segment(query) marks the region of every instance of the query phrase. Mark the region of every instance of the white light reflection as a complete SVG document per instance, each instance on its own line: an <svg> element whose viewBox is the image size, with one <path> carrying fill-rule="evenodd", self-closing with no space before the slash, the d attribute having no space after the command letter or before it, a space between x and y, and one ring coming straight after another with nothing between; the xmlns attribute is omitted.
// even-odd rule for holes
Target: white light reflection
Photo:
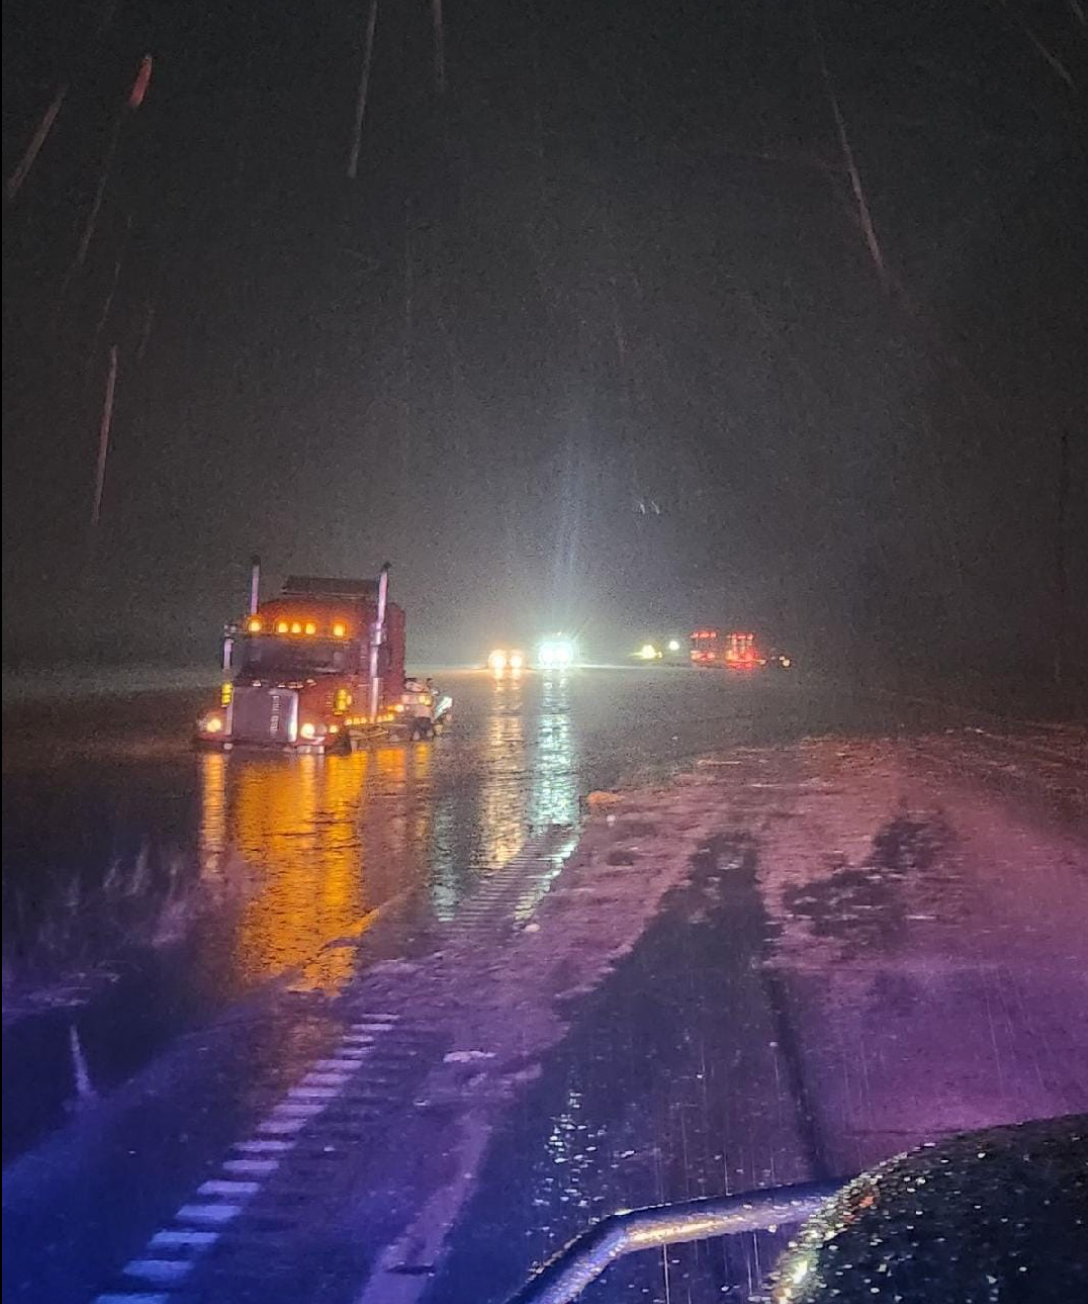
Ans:
<svg viewBox="0 0 1088 1304"><path fill-rule="evenodd" d="M436 803L431 833L432 843L432 862L431 901L435 917L442 922L449 922L454 916L463 891L459 881L456 866L455 847L457 822L453 799L447 796Z"/></svg>
<svg viewBox="0 0 1088 1304"><path fill-rule="evenodd" d="M524 841L526 766L521 684L519 679L513 678L495 683L487 732L487 776L481 787L480 820L482 838L481 861L485 866L499 868L516 855Z"/></svg>
<svg viewBox="0 0 1088 1304"><path fill-rule="evenodd" d="M568 677L563 675L544 681L533 771L533 786L530 799L529 822L534 835L557 826L571 829L570 838L550 852L551 871L545 876L533 879L520 898L514 912L515 919L522 922L529 918L551 885L577 840L576 828L579 816L578 790L575 769L575 751L570 719L570 694Z"/></svg>
<svg viewBox="0 0 1088 1304"><path fill-rule="evenodd" d="M533 768L533 784L530 801L529 820L535 832L557 825L573 825L577 820L579 811L577 783L574 766L575 755L570 716L570 681L565 674L544 678Z"/></svg>
<svg viewBox="0 0 1088 1304"><path fill-rule="evenodd" d="M524 842L527 816L528 783L523 714L523 683L518 673L494 677L483 743L483 770L475 812L479 841L471 861L484 871L501 868L517 854ZM431 903L436 917L444 923L452 919L471 882L465 875L464 848L458 856L456 802L448 796L439 803L435 812L432 842L433 871Z"/></svg>

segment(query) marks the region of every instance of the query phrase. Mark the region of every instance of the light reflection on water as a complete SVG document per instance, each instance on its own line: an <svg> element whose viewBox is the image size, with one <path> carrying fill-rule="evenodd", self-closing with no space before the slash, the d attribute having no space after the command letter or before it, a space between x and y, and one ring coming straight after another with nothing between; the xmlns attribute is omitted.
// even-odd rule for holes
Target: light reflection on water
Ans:
<svg viewBox="0 0 1088 1304"><path fill-rule="evenodd" d="M244 906L234 945L240 975L251 981L303 965L308 966L308 988L334 991L350 974L351 954L340 948L314 958L323 943L349 930L363 913L365 864L355 818L371 761L367 754L342 758L306 756L264 764L246 764L239 769L231 810L235 850L261 879Z"/></svg>
<svg viewBox="0 0 1088 1304"><path fill-rule="evenodd" d="M223 875L228 849L228 824L226 782L227 756L220 752L208 752L201 757L199 770L201 805L201 817L199 835L199 851L202 877L206 879L219 879Z"/></svg>
<svg viewBox="0 0 1088 1304"><path fill-rule="evenodd" d="M499 867L515 856L524 839L525 805L525 774L526 758L523 713L522 683L519 678L499 678L494 683L487 729L487 744L490 763L487 776L481 786L480 805L480 824L482 837L481 860L484 867Z"/></svg>
<svg viewBox="0 0 1088 1304"><path fill-rule="evenodd" d="M578 820L579 798L570 676L560 674L529 679L509 675L479 685L484 697L463 728L438 742L386 747L347 756L296 756L207 753L199 758L201 817L199 840L202 874L211 883L239 876L245 886L230 941L232 971L243 987L287 974L297 988L334 993L351 977L357 958L354 946L334 943L363 933L375 909L406 891L422 886L437 920L450 920L480 875L508 864L531 835Z"/></svg>
<svg viewBox="0 0 1088 1304"><path fill-rule="evenodd" d="M406 800L429 782L430 749L423 747L387 747L350 756L244 757L212 753L201 757L202 820L200 841L204 876L220 878L233 861L244 871L246 889L232 943L236 977L246 985L291 972L295 988L335 993L351 976L356 957L353 947L329 945L363 932L375 907L395 894L398 885L390 876L404 874L410 848L422 849L430 836L429 803Z"/></svg>
<svg viewBox="0 0 1088 1304"><path fill-rule="evenodd" d="M484 873L501 867L515 856L525 840L527 812L527 759L524 717L527 708L524 681L519 675L494 675L488 684L487 712L481 742L484 764L472 815L478 842L472 858L474 871ZM432 907L437 918L445 923L452 919L463 896L473 883L458 859L458 793L454 789L438 802L434 820Z"/></svg>
<svg viewBox="0 0 1088 1304"><path fill-rule="evenodd" d="M446 922L453 918L461 895L461 886L455 854L456 838L456 815L453 797L447 797L437 803L433 824L433 841L431 902L434 913L439 921Z"/></svg>
<svg viewBox="0 0 1088 1304"><path fill-rule="evenodd" d="M529 816L533 829L541 829L553 825L570 825L577 821L579 810L578 790L575 769L575 750L571 721L570 677L562 672L544 677L537 733Z"/></svg>
<svg viewBox="0 0 1088 1304"><path fill-rule="evenodd" d="M577 770L578 751L571 723L570 677L562 672L545 677L537 733L536 757L533 766L534 779L530 802L530 822L535 833L556 826L571 827L571 839L551 853L552 870L544 877L531 880L520 897L514 912L516 920L525 920L532 914L541 899L549 889L576 840L575 828L579 817L579 794Z"/></svg>

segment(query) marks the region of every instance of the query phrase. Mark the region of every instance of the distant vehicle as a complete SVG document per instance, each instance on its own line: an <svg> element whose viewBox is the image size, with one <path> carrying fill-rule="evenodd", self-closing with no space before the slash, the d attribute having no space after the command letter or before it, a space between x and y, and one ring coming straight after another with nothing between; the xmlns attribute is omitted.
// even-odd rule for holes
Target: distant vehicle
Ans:
<svg viewBox="0 0 1088 1304"><path fill-rule="evenodd" d="M690 637L690 658L692 665L698 668L712 668L723 664L722 636L717 629L701 629L693 632Z"/></svg>
<svg viewBox="0 0 1088 1304"><path fill-rule="evenodd" d="M507 671L516 674L522 671L525 667L525 656L522 651L514 649L496 648L489 655L487 661L488 666L496 675L500 675Z"/></svg>
<svg viewBox="0 0 1088 1304"><path fill-rule="evenodd" d="M634 659L646 664L662 664L669 665L686 664L688 659L685 655L682 642L676 636L656 642L647 642L643 644L632 654Z"/></svg>
<svg viewBox="0 0 1088 1304"><path fill-rule="evenodd" d="M574 642L566 636L560 634L544 639L540 644L537 652L536 663L541 669L566 669L575 665L576 651Z"/></svg>
<svg viewBox="0 0 1088 1304"><path fill-rule="evenodd" d="M224 679L219 707L208 712L197 722L197 742L225 750L240 746L320 753L348 749L365 737L430 737L451 717L452 701L427 684L405 679L405 616L402 608L388 600L388 566L376 580L289 577L279 596L262 603L259 599L259 562L254 561L248 614L239 626L230 626L224 639Z"/></svg>
<svg viewBox="0 0 1088 1304"><path fill-rule="evenodd" d="M754 634L734 632L726 635L723 644L723 660L727 669L738 671L750 671L758 669L765 665L765 660L757 648Z"/></svg>
<svg viewBox="0 0 1088 1304"><path fill-rule="evenodd" d="M752 632L722 632L715 629L701 629L693 632L690 639L690 658L693 665L703 668L721 668L741 672L752 672L764 669L784 670L792 667L792 658L777 651L765 652L761 648Z"/></svg>

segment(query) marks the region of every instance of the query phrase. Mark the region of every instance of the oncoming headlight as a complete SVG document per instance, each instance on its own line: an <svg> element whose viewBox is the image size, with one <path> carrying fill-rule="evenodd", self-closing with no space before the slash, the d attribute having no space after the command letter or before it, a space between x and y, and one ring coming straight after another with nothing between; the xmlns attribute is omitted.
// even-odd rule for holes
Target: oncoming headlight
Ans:
<svg viewBox="0 0 1088 1304"><path fill-rule="evenodd" d="M541 643L538 654L539 664L545 668L563 668L571 666L574 660L574 647L571 641L563 637L551 638Z"/></svg>

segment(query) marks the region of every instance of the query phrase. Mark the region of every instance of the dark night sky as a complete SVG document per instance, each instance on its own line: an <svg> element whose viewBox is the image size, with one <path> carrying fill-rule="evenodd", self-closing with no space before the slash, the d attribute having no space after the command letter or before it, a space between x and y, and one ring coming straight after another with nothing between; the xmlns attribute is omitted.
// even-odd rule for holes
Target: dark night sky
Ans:
<svg viewBox="0 0 1088 1304"><path fill-rule="evenodd" d="M32 172L4 215L5 656L76 648L182 658L208 650L243 598L247 555L260 551L269 572L369 573L389 557L418 654L482 656L488 643L563 625L623 652L659 624L730 619L763 626L808 647L850 645L1002 660L1049 655L1060 431L1071 436L1070 556L1073 602L1087 592L1088 513L1084 513L1088 258L1086 251L1088 28L1072 0L761 3L445 2L448 93L434 94L429 4L381 2L361 169L354 183L344 176L368 0L4 4L4 166L9 177L59 82L71 90ZM862 236L809 17L814 15L890 275L882 286ZM87 541L100 409L110 344L121 364L101 528ZM123 117L95 231L84 266L71 271L120 107L146 52L155 66L144 107Z"/></svg>

